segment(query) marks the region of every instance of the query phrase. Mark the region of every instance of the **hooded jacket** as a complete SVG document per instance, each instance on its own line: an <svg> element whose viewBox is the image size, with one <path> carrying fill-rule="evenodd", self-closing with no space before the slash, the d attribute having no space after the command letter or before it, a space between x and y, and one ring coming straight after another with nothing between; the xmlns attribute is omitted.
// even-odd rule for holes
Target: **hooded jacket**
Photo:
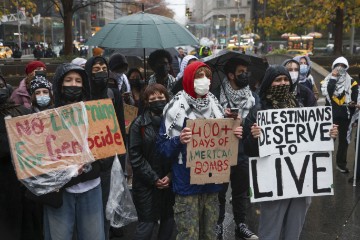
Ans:
<svg viewBox="0 0 360 240"><path fill-rule="evenodd" d="M252 157L255 156L259 156L258 139L253 138L251 134L251 126L256 122L257 116L257 112L261 110L266 110L274 108L266 99L266 94L272 83L278 75L284 75L288 77L290 81L290 86L291 86L289 91L292 93L294 90L295 85L292 83L291 78L287 69L283 66L276 65L274 66L270 66L267 70L265 74L264 78L259 90L260 104L255 105L250 111L245 120L243 128L244 129L244 133L243 137L244 141L244 146L245 154Z"/></svg>
<svg viewBox="0 0 360 240"><path fill-rule="evenodd" d="M30 95L26 87L26 78L24 78L20 83L18 88L15 89L11 95L11 100L15 102L17 104L22 105L27 108L30 108L31 106L31 100Z"/></svg>
<svg viewBox="0 0 360 240"><path fill-rule="evenodd" d="M299 84L298 79L294 84L294 92L296 100L298 101L300 106L305 107L310 107L317 106L317 101L313 92L308 88L301 84ZM299 62L293 59L286 59L282 64L282 66L286 67L286 66L289 62L293 62L297 64L299 68Z"/></svg>

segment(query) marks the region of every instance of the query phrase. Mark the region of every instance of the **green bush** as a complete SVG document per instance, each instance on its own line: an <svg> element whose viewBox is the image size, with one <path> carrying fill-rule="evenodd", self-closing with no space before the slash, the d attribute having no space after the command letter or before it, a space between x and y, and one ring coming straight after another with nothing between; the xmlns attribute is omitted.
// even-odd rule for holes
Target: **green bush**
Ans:
<svg viewBox="0 0 360 240"><path fill-rule="evenodd" d="M287 50L285 49L274 49L274 50L268 53L269 54L286 54L287 52Z"/></svg>

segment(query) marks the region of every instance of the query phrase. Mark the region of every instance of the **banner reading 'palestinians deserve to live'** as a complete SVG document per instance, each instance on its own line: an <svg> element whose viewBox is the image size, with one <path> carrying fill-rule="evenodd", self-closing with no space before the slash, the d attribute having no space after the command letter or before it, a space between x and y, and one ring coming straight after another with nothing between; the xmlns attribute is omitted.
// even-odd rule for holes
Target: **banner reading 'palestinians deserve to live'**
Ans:
<svg viewBox="0 0 360 240"><path fill-rule="evenodd" d="M111 99L100 100L85 102L81 102L33 114L7 119L6 124L7 131L14 164L18 179L25 179L53 172L59 173L70 166L84 164L96 160L120 154L125 153L125 149L115 111Z"/></svg>

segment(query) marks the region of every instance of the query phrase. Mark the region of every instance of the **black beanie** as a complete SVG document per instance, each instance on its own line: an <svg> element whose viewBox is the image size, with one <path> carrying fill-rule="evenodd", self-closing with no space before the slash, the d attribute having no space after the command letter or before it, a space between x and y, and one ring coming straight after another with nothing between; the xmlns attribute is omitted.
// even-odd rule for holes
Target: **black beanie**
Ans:
<svg viewBox="0 0 360 240"><path fill-rule="evenodd" d="M114 71L114 70L119 68L125 65L128 66L128 64L127 60L125 56L119 53L115 53L110 57L109 64L110 71Z"/></svg>

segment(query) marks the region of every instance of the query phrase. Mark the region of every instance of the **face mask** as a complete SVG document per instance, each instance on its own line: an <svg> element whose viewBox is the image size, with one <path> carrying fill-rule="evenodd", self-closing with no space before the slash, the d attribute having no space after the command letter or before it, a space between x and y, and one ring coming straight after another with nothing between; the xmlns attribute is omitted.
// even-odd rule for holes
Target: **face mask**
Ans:
<svg viewBox="0 0 360 240"><path fill-rule="evenodd" d="M296 83L297 79L298 81L299 72L295 71L291 71L293 72L289 72L289 73L291 77L292 82L295 83Z"/></svg>
<svg viewBox="0 0 360 240"><path fill-rule="evenodd" d="M71 102L77 102L81 100L82 100L82 87L74 86L63 86L63 97L64 97L66 101Z"/></svg>
<svg viewBox="0 0 360 240"><path fill-rule="evenodd" d="M300 71L299 71L301 75L303 75L307 74L308 70L308 66L303 64L304 65L300 65Z"/></svg>
<svg viewBox="0 0 360 240"><path fill-rule="evenodd" d="M138 78L139 79L129 79L129 81L131 88L133 88L139 90L141 89L143 85L143 81L142 80Z"/></svg>
<svg viewBox="0 0 360 240"><path fill-rule="evenodd" d="M239 88L243 88L247 86L249 84L249 80L248 73L243 73L241 74L236 76L235 83Z"/></svg>
<svg viewBox="0 0 360 240"><path fill-rule="evenodd" d="M194 89L195 93L201 96L202 96L206 95L209 91L210 87L210 79L208 79L205 75L203 78L195 79L194 82Z"/></svg>
<svg viewBox="0 0 360 240"><path fill-rule="evenodd" d="M283 101L285 95L289 94L290 89L290 85L278 85L276 86L271 86L268 91L267 94L268 96L271 95L271 99L276 100L280 101L279 102Z"/></svg>
<svg viewBox="0 0 360 240"><path fill-rule="evenodd" d="M37 96L36 98L37 104L41 107L43 107L48 106L48 105L50 101L50 96L48 95L44 95L42 96Z"/></svg>
<svg viewBox="0 0 360 240"><path fill-rule="evenodd" d="M149 110L156 115L161 115L163 112L163 110L167 103L166 100L156 100L158 101L149 102Z"/></svg>
<svg viewBox="0 0 360 240"><path fill-rule="evenodd" d="M339 75L345 75L346 71L346 69L344 67L340 66L337 67L337 68Z"/></svg>
<svg viewBox="0 0 360 240"><path fill-rule="evenodd" d="M98 90L104 90L102 89L106 88L108 80L108 73L104 71L100 71L102 72L93 73L92 75L93 79L92 84L98 88L100 89Z"/></svg>
<svg viewBox="0 0 360 240"><path fill-rule="evenodd" d="M8 89L0 89L0 104L2 104L6 102L9 97L9 93Z"/></svg>
<svg viewBox="0 0 360 240"><path fill-rule="evenodd" d="M163 76L163 77L167 76L170 70L170 67L167 65L161 65L160 67L159 65L156 71L156 72L159 76Z"/></svg>

